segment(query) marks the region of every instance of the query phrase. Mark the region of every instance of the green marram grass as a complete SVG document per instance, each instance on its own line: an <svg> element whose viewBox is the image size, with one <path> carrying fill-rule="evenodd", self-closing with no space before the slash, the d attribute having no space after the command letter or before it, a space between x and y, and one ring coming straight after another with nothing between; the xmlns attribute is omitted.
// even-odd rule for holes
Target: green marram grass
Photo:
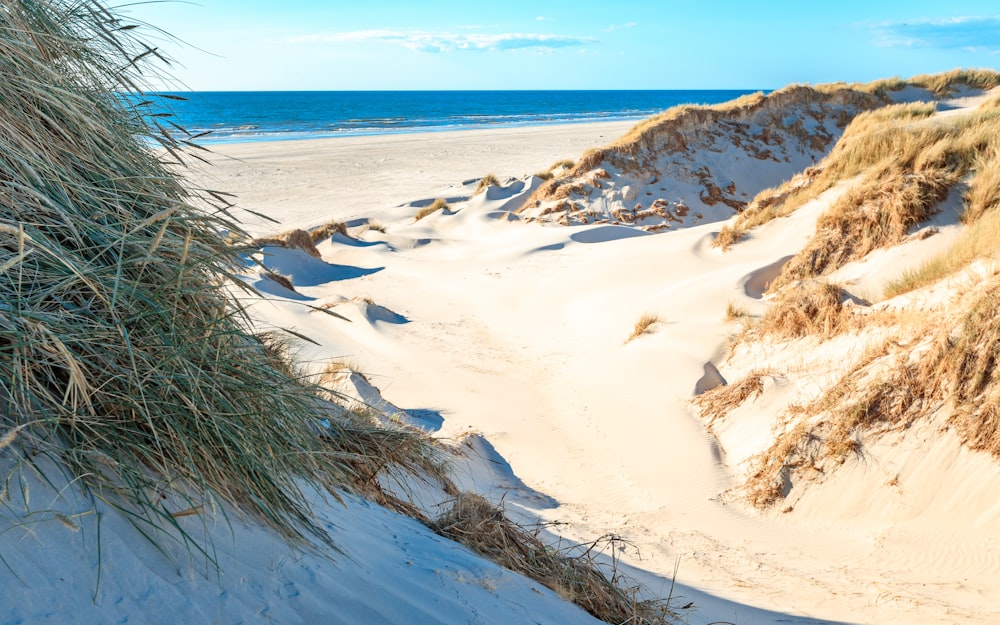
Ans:
<svg viewBox="0 0 1000 625"><path fill-rule="evenodd" d="M164 130L169 118L141 115L152 106L119 94L142 93L145 64L160 55L135 36L138 31L94 0L11 0L0 11L0 275L0 440L6 441L0 456L6 482L32 467L59 465L87 492L124 512L146 534L176 522L154 494L165 489L182 495L187 505L225 503L277 529L292 540L326 536L314 522L303 489L348 480L358 455L347 436L318 436L321 400L293 374L275 346L254 333L245 311L231 294L240 250L227 245L221 233L237 231L219 194L190 192L179 181L177 161L189 153L187 142Z"/></svg>

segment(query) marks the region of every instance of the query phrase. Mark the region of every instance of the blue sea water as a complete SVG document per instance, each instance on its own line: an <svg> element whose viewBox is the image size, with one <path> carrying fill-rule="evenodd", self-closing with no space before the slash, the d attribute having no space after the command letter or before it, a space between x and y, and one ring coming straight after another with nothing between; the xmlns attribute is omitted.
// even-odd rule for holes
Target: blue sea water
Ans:
<svg viewBox="0 0 1000 625"><path fill-rule="evenodd" d="M751 92L743 90L674 90L630 91L388 91L366 92L335 91L313 92L195 92L168 94L185 100L159 99L154 108L159 111L168 110L172 117L166 118L194 135L209 133L197 139L199 143L261 141L502 127L642 119L679 104L709 104L723 102Z"/></svg>

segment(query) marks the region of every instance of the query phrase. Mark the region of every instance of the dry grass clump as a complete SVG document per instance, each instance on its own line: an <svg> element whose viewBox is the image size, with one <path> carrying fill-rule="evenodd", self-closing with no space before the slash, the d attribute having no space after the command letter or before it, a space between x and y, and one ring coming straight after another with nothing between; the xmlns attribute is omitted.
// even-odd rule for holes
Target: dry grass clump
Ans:
<svg viewBox="0 0 1000 625"><path fill-rule="evenodd" d="M992 69L969 69L958 68L937 74L927 74L917 75L907 79L897 77L877 80L868 84L852 85L853 87L873 93L882 97L887 97L890 92L900 91L909 86L922 87L932 92L938 97L945 98L953 95L957 88L961 86L987 90L1000 85L1000 73Z"/></svg>
<svg viewBox="0 0 1000 625"><path fill-rule="evenodd" d="M969 447L987 452L1000 459L1000 341L1000 286L994 280L970 308L956 331L940 334L935 342L931 352L918 371L921 385L935 389L937 398L950 398L955 408L950 422Z"/></svg>
<svg viewBox="0 0 1000 625"><path fill-rule="evenodd" d="M320 258L321 254L315 246L316 239L310 233L300 229L295 229L267 237L261 237L250 239L246 246L249 248L261 248L267 246L281 247L295 249L299 249L316 258Z"/></svg>
<svg viewBox="0 0 1000 625"><path fill-rule="evenodd" d="M480 180L473 195L477 195L492 186L500 186L500 181L493 173L489 173Z"/></svg>
<svg viewBox="0 0 1000 625"><path fill-rule="evenodd" d="M925 173L909 173L893 168L874 173L841 197L817 222L816 233L809 243L785 265L781 274L771 286L775 288L793 281L816 276L832 271L851 261L862 258L873 250L901 243L908 235L911 228L929 218L957 180L957 176L951 172L938 170Z"/></svg>
<svg viewBox="0 0 1000 625"><path fill-rule="evenodd" d="M336 220L332 220L328 222L312 229L308 232L313 243L319 243L331 237L335 234L340 234L345 237L350 237L346 223Z"/></svg>
<svg viewBox="0 0 1000 625"><path fill-rule="evenodd" d="M572 159L564 159L554 163L546 170L535 174L535 176L544 180L549 181L556 177L557 170L561 173L569 170L574 167L575 163Z"/></svg>
<svg viewBox="0 0 1000 625"><path fill-rule="evenodd" d="M420 209L415 216L414 221L418 221L440 210L450 210L450 207L446 200L442 198L436 198L431 204Z"/></svg>
<svg viewBox="0 0 1000 625"><path fill-rule="evenodd" d="M967 224L973 223L981 216L986 213L1000 208L1000 138L996 144L991 146L978 155L973 167L974 175L969 182L969 189L965 196L965 209L963 215L963 222Z"/></svg>
<svg viewBox="0 0 1000 625"><path fill-rule="evenodd" d="M604 542L614 550L622 540L612 536L594 543L580 555L569 555L547 546L533 533L507 519L503 512L478 495L465 493L458 496L452 509L430 525L439 534L456 541L512 571L528 576L581 607L595 617L608 623L627 623L656 625L674 622L675 616L663 602L636 599L635 589L623 586L624 578L616 571L611 571L611 579L601 572L593 554Z"/></svg>
<svg viewBox="0 0 1000 625"><path fill-rule="evenodd" d="M820 281L808 280L787 287L780 292L778 296L757 324L747 328L741 340L745 340L749 333L787 338L796 338L812 335L828 337L848 328L849 312L845 311L843 303L849 297L844 290L837 285Z"/></svg>
<svg viewBox="0 0 1000 625"><path fill-rule="evenodd" d="M625 344L626 344L644 334L652 332L652 326L662 321L658 314L652 313L644 313L635 324L632 334L626 339Z"/></svg>
<svg viewBox="0 0 1000 625"><path fill-rule="evenodd" d="M753 458L743 490L745 497L750 504L758 508L767 508L784 498L791 488L793 474L805 468L815 467L816 461L815 438L803 421L794 427L782 433L767 451Z"/></svg>
<svg viewBox="0 0 1000 625"><path fill-rule="evenodd" d="M384 234L387 230L385 225L380 221L376 219L368 219L366 223L360 228L359 233L370 230L376 231Z"/></svg>
<svg viewBox="0 0 1000 625"><path fill-rule="evenodd" d="M291 277L269 269L265 269L260 272L261 277L274 282L287 289L290 291L295 292L294 286Z"/></svg>
<svg viewBox="0 0 1000 625"><path fill-rule="evenodd" d="M745 320L751 317L749 312L730 301L727 305L727 308L725 316L725 321L738 321Z"/></svg>
<svg viewBox="0 0 1000 625"><path fill-rule="evenodd" d="M710 424L717 420L722 418L749 399L757 397L764 393L763 378L771 373L761 370L754 370L735 383L720 385L698 396L694 400L695 405L699 407L702 417Z"/></svg>
<svg viewBox="0 0 1000 625"><path fill-rule="evenodd" d="M978 112L952 123L919 122L908 126L891 126L881 131L863 121L861 134L848 133L824 164L823 176L837 175L851 176L868 163L862 180L836 202L818 222L815 236L805 248L787 264L774 286L831 271L878 248L898 244L906 238L911 228L929 218L954 186L973 169L973 178L969 184L976 190L967 196L966 222L972 221L996 202L996 154L1000 147L1000 119L995 112Z"/></svg>

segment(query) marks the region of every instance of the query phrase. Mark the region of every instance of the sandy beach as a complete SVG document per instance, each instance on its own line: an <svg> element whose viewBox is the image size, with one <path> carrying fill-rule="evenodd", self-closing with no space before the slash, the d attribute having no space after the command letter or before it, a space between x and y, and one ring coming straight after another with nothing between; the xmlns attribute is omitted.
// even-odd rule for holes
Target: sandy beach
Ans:
<svg viewBox="0 0 1000 625"><path fill-rule="evenodd" d="M277 226L244 214L246 229L253 235L275 230L304 227L332 219L347 221L361 217L387 220L401 216L392 210L404 203L449 196L459 183L491 173L499 177L519 177L545 170L558 160L577 159L587 149L606 144L632 127L635 122L604 122L548 126L370 136L258 143L215 144L208 159L214 165L194 180L200 185L237 194L239 206L266 214L282 222Z"/></svg>
<svg viewBox="0 0 1000 625"><path fill-rule="evenodd" d="M835 188L786 219L769 223L749 241L725 254L709 246L720 225L712 222L658 235L618 226L549 227L519 221L507 211L532 190L523 176L612 140L632 125L620 123L218 146L213 166L198 179L239 194L239 206L267 214L281 225L249 224L255 234L317 225L335 218L359 226L367 217L381 220L387 232L366 231L320 243L321 261L296 250L265 249L263 264L292 278L295 294L260 280L269 300L256 308L263 324L294 329L319 343L301 346L300 359L317 372L329 361L342 361L366 375L388 401L410 414L430 415L424 426L447 440L480 433L512 468L514 477L497 492L515 518L559 523L558 534L581 542L611 533L629 542L622 556L639 580L666 593L677 565L677 592L698 607L690 622L779 623L981 623L989 621L998 602L996 542L998 467L982 454L936 465L937 474L916 491L871 505L865 498L883 498L883 489L852 497L848 483L835 482L801 499L794 514L754 511L725 495L742 473L738 463L755 451L771 431L773 416L789 397L759 402L720 447L689 404L715 364L728 376L764 357L792 363L811 380L834 375L839 356L800 351L750 355L727 364L727 304L759 312L766 304L752 285L806 243L818 217L843 190ZM888 450L880 464L851 465L858 484L889 481L894 470L903 475L923 458L954 458L960 445L949 432L936 437L929 432L925 448ZM518 179L475 196L476 179L488 173ZM417 210L439 196L454 208L414 221ZM332 305L353 324L311 313L302 305ZM647 332L629 341L635 322L646 313L656 320ZM880 260L883 280L906 267ZM941 499L936 492L960 488L966 496ZM909 248L905 256L918 258L933 248ZM469 488L484 490L470 475Z"/></svg>

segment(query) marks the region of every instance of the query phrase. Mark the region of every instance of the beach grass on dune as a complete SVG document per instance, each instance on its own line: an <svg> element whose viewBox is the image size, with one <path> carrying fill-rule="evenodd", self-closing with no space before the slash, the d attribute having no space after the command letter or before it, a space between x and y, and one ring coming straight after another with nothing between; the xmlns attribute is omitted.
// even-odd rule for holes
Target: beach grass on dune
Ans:
<svg viewBox="0 0 1000 625"><path fill-rule="evenodd" d="M0 103L0 378L5 400L0 426L6 476L44 466L59 466L85 491L115 507L155 542L156 528L178 528L173 507L165 506L156 493L167 491L180 498L179 507L193 509L221 502L269 525L291 540L330 538L315 522L305 491L352 482L367 450L349 421L329 418L314 390L302 380L272 340L257 334L232 290L242 286L232 275L242 267L241 249L227 244L222 233L239 231L220 195L185 189L176 172L188 146L163 128L164 118L142 116L154 110L117 94L142 92L142 68L159 54L134 36L136 31L97 1L16 0L0 11Z"/></svg>

